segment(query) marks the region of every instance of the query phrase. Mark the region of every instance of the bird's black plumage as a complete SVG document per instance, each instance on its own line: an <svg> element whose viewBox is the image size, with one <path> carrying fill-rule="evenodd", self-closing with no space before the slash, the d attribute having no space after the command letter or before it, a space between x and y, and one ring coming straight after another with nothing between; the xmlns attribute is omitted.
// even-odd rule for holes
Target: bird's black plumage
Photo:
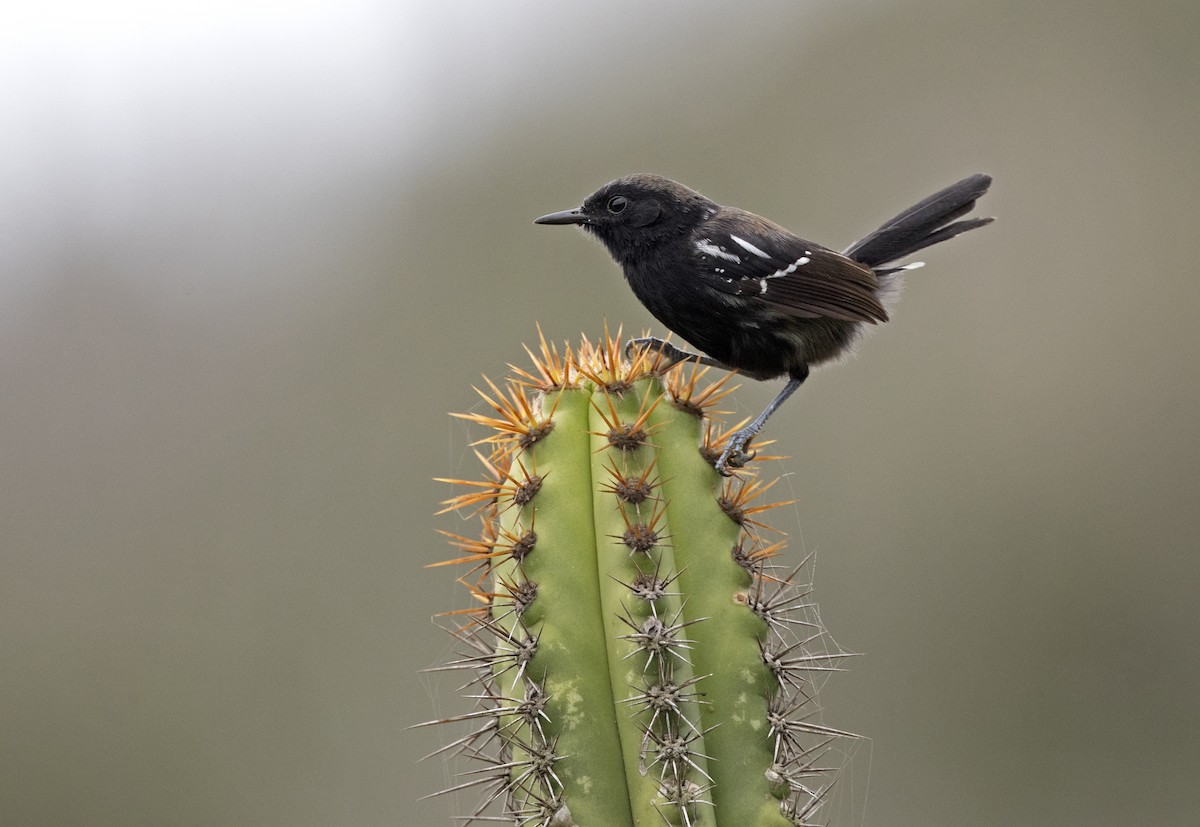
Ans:
<svg viewBox="0 0 1200 827"><path fill-rule="evenodd" d="M807 376L809 367L834 359L848 349L864 325L888 321L885 300L898 288L897 273L914 266L888 267L905 256L990 222L991 217L955 221L970 211L992 182L987 175L974 175L944 189L908 209L841 253L801 238L775 223L741 209L722 206L689 188L659 175L635 174L610 182L588 197L580 208L542 216L537 224L577 224L596 236L620 265L636 296L660 322L702 351L703 357L670 348L677 359L694 358L765 380L788 375L789 384L735 445L735 438L718 465L723 467L758 431L769 415Z"/></svg>

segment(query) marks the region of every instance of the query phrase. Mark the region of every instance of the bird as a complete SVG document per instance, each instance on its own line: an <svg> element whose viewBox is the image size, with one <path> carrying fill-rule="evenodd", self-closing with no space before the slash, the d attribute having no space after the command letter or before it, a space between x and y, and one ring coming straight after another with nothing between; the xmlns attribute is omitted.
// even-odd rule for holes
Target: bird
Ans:
<svg viewBox="0 0 1200 827"><path fill-rule="evenodd" d="M987 174L973 174L937 192L904 211L841 252L804 239L771 220L735 207L723 206L687 186L660 175L641 173L617 178L594 191L579 207L540 216L536 225L576 225L599 240L619 266L637 298L659 322L700 351L686 351L656 336L633 339L629 346L660 352L666 367L690 360L765 381L787 377L787 382L755 420L730 434L714 468L728 476L754 458L748 447L772 415L805 381L812 367L833 361L850 351L867 326L883 323L902 285L901 275L924 263L896 264L918 251L994 221L991 217L965 218L993 182Z"/></svg>

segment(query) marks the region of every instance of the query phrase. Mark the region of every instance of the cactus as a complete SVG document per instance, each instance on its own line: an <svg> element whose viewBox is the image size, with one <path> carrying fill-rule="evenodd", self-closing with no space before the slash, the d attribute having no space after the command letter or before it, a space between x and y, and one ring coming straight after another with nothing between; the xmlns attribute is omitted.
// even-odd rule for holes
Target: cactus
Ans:
<svg viewBox="0 0 1200 827"><path fill-rule="evenodd" d="M831 648L798 575L805 563L787 572L776 562L783 547L759 518L775 505L759 501L772 484L759 480L754 461L725 480L712 467L724 439L712 407L730 392L726 379L707 383L704 369L689 364L667 368L658 353L641 351L624 358L621 336L561 350L542 339L531 370L516 368L504 384L479 391L490 412L459 415L490 430L477 451L486 471L484 481L444 480L467 488L444 505L481 522L480 536L447 535L461 553L436 565L459 564L477 608L456 614L455 636L466 649L444 668L470 675L463 693L477 703L475 711L434 723L469 722L468 733L434 754L453 752L482 761L440 795L474 787L483 790L483 802L463 820L557 827L620 827L668 824L689 827L770 827L819 823L834 773L821 765L838 739L855 737L816 721L815 681L846 654Z"/></svg>

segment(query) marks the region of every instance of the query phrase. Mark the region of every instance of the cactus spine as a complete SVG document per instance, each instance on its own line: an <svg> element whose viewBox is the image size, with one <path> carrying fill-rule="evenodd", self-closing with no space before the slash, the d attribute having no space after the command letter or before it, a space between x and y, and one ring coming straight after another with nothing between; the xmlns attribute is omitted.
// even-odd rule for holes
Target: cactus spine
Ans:
<svg viewBox="0 0 1200 827"><path fill-rule="evenodd" d="M452 721L472 721L473 729L445 748L486 762L444 793L480 786L485 800L467 822L500 816L517 825L608 827L679 825L690 827L779 827L816 823L832 774L817 763L845 733L816 723L814 675L832 670L842 653L821 648L825 638L796 573L780 573L773 561L783 544L770 542L757 516L775 505L756 504L766 489L750 466L725 481L711 467L722 442L712 420L712 405L729 392L722 380L703 386L704 371L685 366L665 370L656 354L642 352L623 359L621 341L606 334L602 342L560 352L542 339L532 372L515 368L503 389L490 382L482 395L492 412L462 416L490 429L483 481L447 480L468 487L445 508L480 515L481 536L448 535L463 554L447 562L470 567L463 578L479 604L452 632L467 648L445 668L469 673L466 691L479 708Z"/></svg>

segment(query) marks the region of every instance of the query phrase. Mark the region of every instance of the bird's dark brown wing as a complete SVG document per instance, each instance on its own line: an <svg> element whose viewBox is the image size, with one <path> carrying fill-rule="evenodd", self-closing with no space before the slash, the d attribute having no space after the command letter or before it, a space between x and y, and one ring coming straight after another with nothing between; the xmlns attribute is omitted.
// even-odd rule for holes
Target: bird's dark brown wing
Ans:
<svg viewBox="0 0 1200 827"><path fill-rule="evenodd" d="M879 281L871 269L825 247L803 240L780 226L751 213L723 206L695 231L691 240L697 268L708 284L719 291L751 301L761 301L791 315L809 318L823 317L847 321L876 323L887 320L887 315L877 296Z"/></svg>

